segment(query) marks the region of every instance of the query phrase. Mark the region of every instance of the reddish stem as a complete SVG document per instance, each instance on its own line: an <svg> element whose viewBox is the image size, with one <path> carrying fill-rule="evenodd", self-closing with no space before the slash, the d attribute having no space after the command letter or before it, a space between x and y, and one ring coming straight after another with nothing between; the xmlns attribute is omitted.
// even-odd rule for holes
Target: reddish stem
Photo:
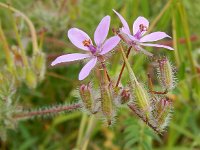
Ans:
<svg viewBox="0 0 200 150"><path fill-rule="evenodd" d="M121 77L125 67L125 61L123 64L119 75L118 78L116 85L117 88L121 79ZM126 55L127 59L130 53L130 51L132 47L131 45L128 49L128 51Z"/></svg>
<svg viewBox="0 0 200 150"><path fill-rule="evenodd" d="M109 83L110 81L111 80L107 70L105 64L102 62L101 61L102 67L104 71L107 76Z"/></svg>
<svg viewBox="0 0 200 150"><path fill-rule="evenodd" d="M142 117L138 112L137 114L137 110L136 112L134 104L127 104L130 109L141 119L142 119L142 121L146 123L149 127L153 129L156 133L161 135L161 134L155 126L154 126L148 122L147 118Z"/></svg>
<svg viewBox="0 0 200 150"><path fill-rule="evenodd" d="M167 88L164 92L158 91L154 91L153 88L153 84L149 73L148 75L148 82L150 90L149 92L153 94L162 94L160 95L165 94L169 93L168 92Z"/></svg>
<svg viewBox="0 0 200 150"><path fill-rule="evenodd" d="M17 119L30 118L36 116L44 115L48 114L52 114L59 113L63 111L72 111L76 109L78 109L82 107L82 104L78 103L79 104L75 104L68 106L60 106L52 108L47 109L45 110L33 111L20 114L18 114L14 115L14 118Z"/></svg>

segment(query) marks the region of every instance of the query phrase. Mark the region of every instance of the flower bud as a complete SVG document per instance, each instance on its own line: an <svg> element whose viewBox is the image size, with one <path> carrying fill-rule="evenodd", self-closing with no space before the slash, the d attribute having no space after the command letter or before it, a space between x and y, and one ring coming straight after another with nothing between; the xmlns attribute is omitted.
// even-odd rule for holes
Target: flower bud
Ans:
<svg viewBox="0 0 200 150"><path fill-rule="evenodd" d="M103 71L105 70L100 70L101 76L100 86L101 96L101 106L102 112L106 119L108 123L108 125L111 125L112 123L113 115L114 117L113 111L112 94L109 87L111 86L108 80L107 81L107 76L105 72Z"/></svg>
<svg viewBox="0 0 200 150"><path fill-rule="evenodd" d="M91 86L89 83L88 85L82 84L79 89L79 92L83 103L86 110L90 111L88 112L93 112L93 103L92 105L93 101L93 97L91 91Z"/></svg>
<svg viewBox="0 0 200 150"><path fill-rule="evenodd" d="M26 72L26 83L29 88L35 88L37 84L37 79L35 74L31 69L27 69Z"/></svg>
<svg viewBox="0 0 200 150"><path fill-rule="evenodd" d="M24 66L19 67L21 66L16 66L15 69L15 73L16 77L19 81L23 81L25 79L26 69Z"/></svg>
<svg viewBox="0 0 200 150"><path fill-rule="evenodd" d="M35 54L32 61L32 64L35 71L39 77L39 80L43 80L44 78L46 67L46 61L45 54L41 52L39 52Z"/></svg>
<svg viewBox="0 0 200 150"><path fill-rule="evenodd" d="M130 93L128 89L126 89L118 87L110 87L110 89L113 101L116 107L117 105L118 107L128 102L129 102L130 98Z"/></svg>
<svg viewBox="0 0 200 150"><path fill-rule="evenodd" d="M158 64L159 64L157 71L158 71L158 77L162 86L165 90L170 90L174 88L175 80L173 68L169 61L166 57L163 58L158 60Z"/></svg>
<svg viewBox="0 0 200 150"><path fill-rule="evenodd" d="M121 96L121 104L123 104L127 103L130 99L130 94L129 90L125 89L122 89L120 96Z"/></svg>
<svg viewBox="0 0 200 150"><path fill-rule="evenodd" d="M169 121L171 113L173 107L172 106L172 101L171 101L166 97L163 98L162 97L158 103L157 102L156 109L156 113L157 115L155 116L157 123L157 125L159 129L160 130L162 131L167 125Z"/></svg>

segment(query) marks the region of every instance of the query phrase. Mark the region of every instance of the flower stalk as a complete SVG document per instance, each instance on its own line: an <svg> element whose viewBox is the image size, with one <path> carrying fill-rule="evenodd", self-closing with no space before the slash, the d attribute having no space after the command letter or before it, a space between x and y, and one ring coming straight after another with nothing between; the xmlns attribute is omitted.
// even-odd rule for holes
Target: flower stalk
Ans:
<svg viewBox="0 0 200 150"><path fill-rule="evenodd" d="M117 88L119 84L124 70L125 66L125 62L124 62L121 69L120 73L117 80L115 88L116 86ZM128 60L128 57L130 53L132 47L131 45L128 49L126 56Z"/></svg>
<svg viewBox="0 0 200 150"><path fill-rule="evenodd" d="M48 108L43 110L34 111L18 113L13 116L13 118L17 119L15 120L20 120L28 118L39 117L37 116L53 115L58 114L62 112L73 111L77 109L80 109L82 106L82 104L78 103L76 104L68 105L56 106L58 107L54 106L52 108Z"/></svg>

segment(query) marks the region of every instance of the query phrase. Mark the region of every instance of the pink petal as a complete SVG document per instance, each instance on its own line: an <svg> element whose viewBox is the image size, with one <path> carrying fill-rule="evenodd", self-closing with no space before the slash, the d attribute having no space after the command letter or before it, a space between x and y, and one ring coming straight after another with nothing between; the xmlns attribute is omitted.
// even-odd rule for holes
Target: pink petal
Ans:
<svg viewBox="0 0 200 150"><path fill-rule="evenodd" d="M128 24L124 18L117 12L113 9L113 10L117 15L121 21L122 25L123 23L122 31L127 34L130 34L130 30Z"/></svg>
<svg viewBox="0 0 200 150"><path fill-rule="evenodd" d="M160 40L167 37L169 38L171 37L164 32L154 32L152 33L151 33L147 35L146 35L140 39L140 42L151 42Z"/></svg>
<svg viewBox="0 0 200 150"><path fill-rule="evenodd" d="M134 21L133 26L133 33L134 35L138 32L140 24L141 25L142 24L148 28L149 26L149 21L145 18L140 16ZM142 35L146 32L145 31L141 33L143 34Z"/></svg>
<svg viewBox="0 0 200 150"><path fill-rule="evenodd" d="M116 47L120 40L121 39L117 36L114 36L112 37L107 40L106 41L102 47L102 52L101 50L100 54L103 55L107 53L113 49L115 47Z"/></svg>
<svg viewBox="0 0 200 150"><path fill-rule="evenodd" d="M83 31L77 28L70 28L72 29L68 30L68 36L71 42L77 47L83 50L89 51L88 47L84 46L83 43L84 40L90 40L91 42L92 44L92 42L89 36Z"/></svg>
<svg viewBox="0 0 200 150"><path fill-rule="evenodd" d="M97 46L99 46L103 43L107 36L109 30L110 24L110 16L105 16L101 21L97 27L95 32L94 35L94 40Z"/></svg>
<svg viewBox="0 0 200 150"><path fill-rule="evenodd" d="M66 62L74 61L84 59L92 56L88 54L85 54L75 53L73 54L68 54L57 57L51 64L53 66L59 63Z"/></svg>
<svg viewBox="0 0 200 150"><path fill-rule="evenodd" d="M97 61L97 57L96 57L92 59L82 68L82 69L79 74L79 80L82 80L86 78L94 67L95 67Z"/></svg>
<svg viewBox="0 0 200 150"><path fill-rule="evenodd" d="M146 46L155 47L165 48L171 50L175 50L173 48L168 46L157 44L144 43L140 43L140 45Z"/></svg>

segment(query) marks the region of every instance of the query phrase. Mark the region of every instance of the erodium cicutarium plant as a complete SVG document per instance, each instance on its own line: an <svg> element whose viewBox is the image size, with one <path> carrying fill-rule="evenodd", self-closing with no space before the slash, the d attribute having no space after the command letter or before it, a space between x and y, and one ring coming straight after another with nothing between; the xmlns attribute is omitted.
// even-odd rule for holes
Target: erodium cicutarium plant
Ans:
<svg viewBox="0 0 200 150"><path fill-rule="evenodd" d="M85 53L78 53L68 54L60 56L53 61L51 65L53 66L59 63L83 60L84 59L88 61L79 73L79 80L89 79L92 73L95 76L88 82L82 83L79 88L80 105L84 111L91 115L95 115L101 118L103 118L108 125L112 125L116 121L115 118L118 108L125 105L150 127L158 133L162 133L166 127L169 121L173 107L172 101L168 98L167 93L174 88L175 84L174 69L172 65L166 56L158 58L143 48L147 46L163 48L170 50L174 48L164 45L148 43L153 42L166 38L172 38L164 32L155 32L148 34L144 34L148 31L149 21L145 18L140 16L133 22L133 34L131 34L128 24L122 16L117 11L113 10L117 15L121 21L122 27L113 31L115 35L107 39L106 40L110 26L110 16L105 16L98 25L94 33L94 44L90 37L83 31L77 28L71 28L68 32L68 39L78 48L85 51ZM159 82L162 88L162 91L154 91L151 77L148 73L148 86L144 85L144 81L139 81L127 59L132 48L139 56L139 52L141 52L151 59L155 61L155 66ZM124 62L116 82L114 77L110 77L107 67L107 63L112 54L116 54L121 52ZM126 86L120 82L125 66L126 67L129 75L129 81ZM128 51L125 55L124 47L128 47ZM93 85L97 82L98 86Z"/></svg>
<svg viewBox="0 0 200 150"><path fill-rule="evenodd" d="M174 48L164 45L157 44L149 42L155 42L164 38L172 38L164 32L155 32L147 34L149 26L149 21L145 18L141 16L136 19L133 24L133 34L131 34L128 24L122 16L117 11L113 10L123 25L118 29L113 29L113 34L110 38L108 35L110 28L111 16L104 16L94 31L94 40L86 33L82 29L74 28L69 29L67 35L72 44L82 51L82 53L78 53L66 54L58 57L50 64L53 66L63 63L83 61L85 63L78 76L80 83L77 92L79 102L71 105L65 104L33 110L26 111L20 108L14 103L12 101L16 93L17 86L19 81L15 79L5 80L4 77L10 75L6 71L0 74L0 90L1 110L2 122L1 127L14 128L17 121L28 118L32 118L38 116L52 116L64 112L68 112L76 110L80 110L89 115L92 115L103 120L106 125L110 126L117 121L116 117L118 108L124 107L132 111L140 119L157 133L160 134L164 131L169 122L173 108L173 103L169 98L168 94L175 86L176 81L174 68L167 56L157 56L153 53L147 51L144 47L157 47L166 49L172 51ZM134 59L134 55L128 58L131 51L138 56L143 55L147 57L144 61L154 61L153 65L155 72L154 74L146 72L148 81L140 81L134 72L129 60ZM37 76L38 80L44 76L45 65L45 55L36 51L33 59L36 64L32 63L33 71L29 69L24 71L28 75L28 80L32 88L36 87ZM120 72L113 76L110 76L108 66L112 56L118 54L122 56L119 61L123 60ZM152 79L156 75L161 90L159 91L154 90ZM126 83L120 81L123 76L125 67L128 74L128 78ZM6 135L5 130L0 130L0 136L2 137ZM35 40L35 50L37 50L37 40ZM32 74L36 71L36 75ZM148 82L148 86L144 84ZM16 11L14 8L12 11Z"/></svg>

